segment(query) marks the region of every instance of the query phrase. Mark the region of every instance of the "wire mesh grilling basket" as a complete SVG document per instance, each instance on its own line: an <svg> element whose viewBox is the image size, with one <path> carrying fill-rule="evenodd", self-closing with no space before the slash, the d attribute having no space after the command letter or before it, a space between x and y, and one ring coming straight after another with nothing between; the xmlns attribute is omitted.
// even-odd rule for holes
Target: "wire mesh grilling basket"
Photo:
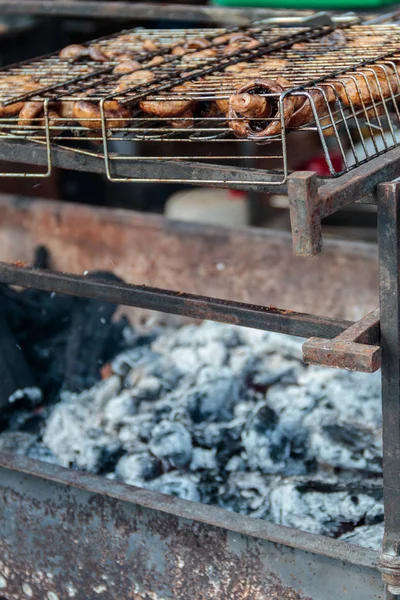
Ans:
<svg viewBox="0 0 400 600"><path fill-rule="evenodd" d="M135 29L90 42L84 46L70 47L61 52L7 67L0 71L0 140L26 140L46 146L48 165L42 176L50 175L52 167L52 149L54 145L102 158L109 180L121 180L112 174L115 161L170 160L202 162L233 166L240 165L265 169L265 181L272 185L285 183L289 171L288 151L305 139L302 131L314 132L331 176L338 176L397 146L399 142L400 48L400 26L395 23L366 23L352 17L335 23L294 26L260 22L246 28L173 30L153 30ZM333 153L341 155L340 168L331 158ZM38 177L37 173L17 175Z"/></svg>

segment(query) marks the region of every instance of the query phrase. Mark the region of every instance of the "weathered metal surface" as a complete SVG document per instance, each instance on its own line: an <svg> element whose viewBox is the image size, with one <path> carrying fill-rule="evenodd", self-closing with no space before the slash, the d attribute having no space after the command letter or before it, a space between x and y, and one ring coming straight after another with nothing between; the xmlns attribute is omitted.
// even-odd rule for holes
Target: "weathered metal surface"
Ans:
<svg viewBox="0 0 400 600"><path fill-rule="evenodd" d="M246 24L256 20L282 14L278 11L273 9L253 8L224 8L205 6L144 2L85 0L18 0L0 0L0 13L5 14L23 14L57 16L123 19L137 19L172 20L194 22L198 23L207 22L217 22L239 24ZM298 15L299 11L285 11L285 15ZM303 15L311 14L310 11L303 11Z"/></svg>
<svg viewBox="0 0 400 600"><path fill-rule="evenodd" d="M400 176L400 148L396 148L374 159L359 167L353 171L336 179L332 179L319 188L320 215L322 219L332 214L344 206L376 190L377 185L385 181L390 181Z"/></svg>
<svg viewBox="0 0 400 600"><path fill-rule="evenodd" d="M380 305L381 327L382 365L383 453L383 473L385 516L385 531L381 561L383 580L390 585L389 589L394 593L400 593L400 436L400 310L399 302L400 296L400 183L387 183L379 186L378 205L378 223L380 274Z"/></svg>
<svg viewBox="0 0 400 600"><path fill-rule="evenodd" d="M88 275L74 275L47 270L43 271L36 269L0 262L0 282L30 288L70 295L95 299L120 305L137 307L199 319L204 319L303 337L315 336L334 337L351 325L349 322L328 317L304 314L268 306L260 306L235 302L180 292L116 282L92 278Z"/></svg>
<svg viewBox="0 0 400 600"><path fill-rule="evenodd" d="M318 188L318 199L316 199L314 190L310 185L305 174L295 174L290 179L289 200L291 208L291 214L295 216L295 223L302 223L302 228L297 235L301 235L301 239L295 246L295 252L305 256L312 256L322 250L321 225L322 219L333 214L343 207L365 197L367 203L371 203L371 194L375 191L378 184L383 182L392 180L400 176L400 148L396 148L342 176L328 181ZM307 179L302 182L302 177Z"/></svg>
<svg viewBox="0 0 400 600"><path fill-rule="evenodd" d="M313 256L322 251L322 237L321 222L319 210L317 180L316 174L309 172L297 172L288 178L288 192L290 211L291 226L293 238L293 246L295 255L300 256Z"/></svg>
<svg viewBox="0 0 400 600"><path fill-rule="evenodd" d="M355 371L373 373L381 367L381 349L379 345L379 310L376 309L355 323L334 339L311 338L303 346L303 360L308 364L321 365Z"/></svg>
<svg viewBox="0 0 400 600"><path fill-rule="evenodd" d="M303 345L303 359L306 364L320 365L353 371L372 373L378 370L381 364L381 351L379 346L373 346L344 341L339 341L337 337L333 340L317 338L312 338Z"/></svg>
<svg viewBox="0 0 400 600"><path fill-rule="evenodd" d="M109 480L14 456L3 454L0 458L0 592L6 600L21 600L26 597L54 600L73 598L80 600L167 600L340 600L360 598L383 600L382 584L376 567L378 554L373 551L278 526L221 510L113 482Z"/></svg>
<svg viewBox="0 0 400 600"><path fill-rule="evenodd" d="M277 181L277 184L267 183L266 171L240 167L231 167L193 162L156 159L147 159L131 161L113 161L112 166L112 178L127 178L142 181L155 180L166 183L170 182L194 183L200 186L225 188L254 191L272 191L276 193L286 193L288 186L278 184L283 180L282 175L268 174L268 181ZM105 170L104 158L91 154L79 153L54 146L51 151L51 166L71 170L104 174ZM0 160L37 165L45 167L44 172L47 171L48 160L46 146L27 142L12 142L0 141ZM12 173L12 169L8 169L7 173Z"/></svg>
<svg viewBox="0 0 400 600"><path fill-rule="evenodd" d="M373 344L379 342L380 332L380 321L379 308L376 308L354 324L338 336L340 340L364 344Z"/></svg>
<svg viewBox="0 0 400 600"><path fill-rule="evenodd" d="M81 274L87 270L112 270L126 281L160 288L171 289L261 305L269 304L289 308L298 312L321 314L355 322L378 304L378 275L376 246L368 244L326 240L325 251L311 260L293 257L291 234L261 229L233 229L171 221L158 215L143 214L125 210L117 210L57 202L34 200L0 195L0 261L31 261L36 245L45 244L50 248L54 269Z"/></svg>

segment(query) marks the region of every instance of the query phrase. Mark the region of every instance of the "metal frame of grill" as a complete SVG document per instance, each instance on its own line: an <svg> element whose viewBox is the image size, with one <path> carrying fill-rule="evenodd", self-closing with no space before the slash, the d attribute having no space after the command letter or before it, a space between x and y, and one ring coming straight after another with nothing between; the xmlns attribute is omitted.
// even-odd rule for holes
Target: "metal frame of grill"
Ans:
<svg viewBox="0 0 400 600"><path fill-rule="evenodd" d="M370 372L381 366L383 383L384 479L386 532L380 566L387 587L386 599L394 599L400 591L400 525L398 477L400 470L400 400L399 270L400 266L400 183L385 183L400 176L400 152L396 142L337 179L324 180L311 173L293 173L284 178L274 172L266 182L264 170L200 164L174 160L142 159L136 162L116 161L111 175L111 155L107 155L108 131L104 111L105 96L101 97L103 157L95 152L72 150L63 144L51 145L52 130L48 116L50 103L54 96L40 98L44 103L44 134L40 140L35 131L22 140L20 134L7 135L0 143L0 158L10 161L22 161L31 164L82 170L104 172L104 159L109 178L143 181L156 177L158 181L181 181L251 190L272 190L285 193L289 196L295 253L302 256L314 255L322 250L321 219L356 201L378 203L381 289L380 308L356 323L307 315L271 307L263 307L151 288L95 281L89 277L37 271L24 267L2 263L0 267L0 282L105 300L137 307L143 307L203 319L221 321L313 338L305 344L304 355L308 362ZM120 500L137 503L138 516L148 522L148 529L140 534L142 541L160 517L158 511L168 511L171 524L162 519L170 536L175 524L182 535L190 535L182 520L194 518L189 528L202 521L198 531L203 540L217 527L216 543L223 559L231 559L225 541L218 539L223 528L251 538L250 525L233 516L222 523L220 515L204 507L188 508L184 502L170 502L161 506L149 492L135 492L137 499L127 495L125 488L115 486L107 491L109 483L79 474L66 474L50 467L39 469L28 461L0 457L2 472L6 482L4 495L5 505L12 498L16 499L16 511L32 530L31 515L24 515L23 503L17 497L19 486L23 487L29 510L34 515L48 493L47 482L59 490L66 482L68 486L75 477L80 493L70 490L69 502L77 511L82 522L81 507L91 498L97 498L105 511L114 510ZM346 558L352 575L365 594L365 575L377 566L371 553L349 549L353 556L344 556L343 546L328 545L322 550L326 556L335 560ZM267 525L264 539L280 544L282 548L299 547L307 562L311 551L321 569L324 561L318 553L318 540L304 534L283 532ZM379 57L371 57L371 63L377 60L396 64L397 52L392 48ZM92 541L99 543L94 523L89 523L87 531ZM62 501L53 503L56 515L64 510ZM180 553L184 545L183 539L176 539ZM361 66L357 63L346 67L346 72ZM246 597L246 590L240 589L237 598ZM386 101L382 94L381 103L388 114ZM35 488L41 478L42 492ZM181 599L189 597L179 591ZM139 589L136 598L143 598ZM291 596L303 600L303 595ZM395 94L388 101L396 101ZM108 499L100 499L103 492ZM287 588L282 588L282 599ZM291 536L300 536L301 542Z"/></svg>

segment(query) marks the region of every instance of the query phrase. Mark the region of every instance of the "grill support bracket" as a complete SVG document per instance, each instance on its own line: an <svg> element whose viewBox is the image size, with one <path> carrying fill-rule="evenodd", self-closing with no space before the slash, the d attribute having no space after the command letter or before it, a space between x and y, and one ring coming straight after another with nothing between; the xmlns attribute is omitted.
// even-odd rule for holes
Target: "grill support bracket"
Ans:
<svg viewBox="0 0 400 600"><path fill-rule="evenodd" d="M379 333L380 327L379 310L376 309L347 329L341 334L333 339L312 338L303 345L303 359L307 364L320 365L368 373L373 373L381 367L381 349L379 343Z"/></svg>
<svg viewBox="0 0 400 600"><path fill-rule="evenodd" d="M382 399L383 421L383 453L384 467L383 471L385 516L385 531L380 564L383 580L388 586L388 591L394 595L400 594L400 426L400 276L400 182L380 184L378 195L378 222L379 244L381 336L382 356Z"/></svg>

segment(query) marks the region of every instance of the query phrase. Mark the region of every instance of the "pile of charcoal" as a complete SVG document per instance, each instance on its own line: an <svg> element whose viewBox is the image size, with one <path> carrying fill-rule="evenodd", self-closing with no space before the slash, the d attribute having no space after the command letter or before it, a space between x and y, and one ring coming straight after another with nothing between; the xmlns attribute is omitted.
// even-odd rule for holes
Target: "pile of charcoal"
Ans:
<svg viewBox="0 0 400 600"><path fill-rule="evenodd" d="M54 387L30 386L11 395L0 435L0 450L9 450L29 456L189 500L218 506L231 511L378 549L381 542L383 529L380 374L366 375L316 367L306 367L301 360L301 340L280 335L207 322L176 328L154 326L143 331L134 329L125 321L115 324L108 334L109 352L98 353L99 343L90 346L98 364L94 379L66 381ZM59 346L50 346L42 337L34 352L44 361L59 355ZM98 317L97 329L110 323L110 314ZM81 375L86 372L84 360L79 369ZM62 358L65 364L65 332ZM69 315L69 327L73 327L73 318Z"/></svg>

